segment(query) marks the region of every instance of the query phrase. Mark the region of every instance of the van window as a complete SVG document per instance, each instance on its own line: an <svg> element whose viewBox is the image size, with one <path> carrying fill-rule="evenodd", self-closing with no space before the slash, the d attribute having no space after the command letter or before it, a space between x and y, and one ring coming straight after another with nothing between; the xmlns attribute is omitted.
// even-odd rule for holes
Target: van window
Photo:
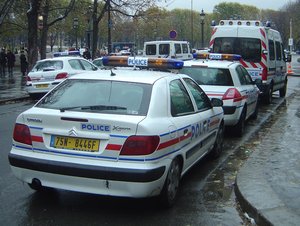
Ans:
<svg viewBox="0 0 300 226"><path fill-rule="evenodd" d="M269 59L271 60L275 60L275 55L274 44L273 40L271 40L267 41L269 42Z"/></svg>
<svg viewBox="0 0 300 226"><path fill-rule="evenodd" d="M148 44L150 45L146 45L146 55L156 55L156 45L154 44Z"/></svg>
<svg viewBox="0 0 300 226"><path fill-rule="evenodd" d="M228 37L219 37L215 39L212 52L217 53L223 53L238 54L242 56L243 60L251 62L257 63L261 61L261 43L260 39L254 38L248 38Z"/></svg>
<svg viewBox="0 0 300 226"><path fill-rule="evenodd" d="M169 55L170 51L170 45L168 44L159 44L159 55Z"/></svg>
<svg viewBox="0 0 300 226"><path fill-rule="evenodd" d="M175 44L175 53L177 54L181 54L181 45L180 44L176 44L175 42L174 46Z"/></svg>
<svg viewBox="0 0 300 226"><path fill-rule="evenodd" d="M189 53L188 50L188 45L186 44L182 44L182 49L183 53Z"/></svg>
<svg viewBox="0 0 300 226"><path fill-rule="evenodd" d="M275 43L276 47L276 60L279 60L279 62L282 58L281 53L282 53L281 49L281 45L280 42L276 41Z"/></svg>

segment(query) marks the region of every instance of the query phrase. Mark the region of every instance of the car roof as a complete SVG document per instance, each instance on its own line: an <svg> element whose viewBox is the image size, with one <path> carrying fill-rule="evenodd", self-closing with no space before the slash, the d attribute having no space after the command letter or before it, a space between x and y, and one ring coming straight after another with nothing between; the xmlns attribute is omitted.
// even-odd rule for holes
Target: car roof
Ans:
<svg viewBox="0 0 300 226"><path fill-rule="evenodd" d="M48 58L37 61L37 62L50 61L55 61L59 60L66 61L72 59L84 59L84 58L76 56L75 57L69 56L64 56L62 57L58 57Z"/></svg>
<svg viewBox="0 0 300 226"><path fill-rule="evenodd" d="M187 66L195 66L193 65L202 66L216 68L224 68L235 67L236 65L240 65L240 63L235 61L219 60L214 60L198 59L194 59L192 60L188 60L184 61L184 67Z"/></svg>
<svg viewBox="0 0 300 226"><path fill-rule="evenodd" d="M85 72L71 77L68 79L82 79L101 80L122 81L131 82L144 83L148 84L152 84L156 81L162 78L171 77L188 77L187 75L181 74L177 74L170 72L161 71L143 70L138 69L134 70L133 68L126 69L118 68L116 69L105 69L93 72Z"/></svg>

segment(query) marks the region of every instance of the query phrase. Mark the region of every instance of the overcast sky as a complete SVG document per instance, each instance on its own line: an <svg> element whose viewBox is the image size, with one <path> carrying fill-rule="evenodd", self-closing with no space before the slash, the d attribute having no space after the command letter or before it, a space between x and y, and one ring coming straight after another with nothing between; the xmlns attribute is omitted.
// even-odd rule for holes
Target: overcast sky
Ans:
<svg viewBox="0 0 300 226"><path fill-rule="evenodd" d="M161 0L161 1L160 5L164 7L169 10L176 8L188 9L192 9L200 12L202 8L205 12L211 13L212 12L215 5L217 5L222 2L237 2L235 3L250 5L255 6L260 9L269 9L278 10L286 4L286 3L291 2L295 2L295 0L231 0L227 1L223 0Z"/></svg>

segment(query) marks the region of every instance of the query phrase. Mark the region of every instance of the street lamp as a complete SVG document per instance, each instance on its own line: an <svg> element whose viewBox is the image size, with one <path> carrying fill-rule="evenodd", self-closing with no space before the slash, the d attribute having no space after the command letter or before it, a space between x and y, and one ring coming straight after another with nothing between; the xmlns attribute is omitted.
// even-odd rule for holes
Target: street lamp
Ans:
<svg viewBox="0 0 300 226"><path fill-rule="evenodd" d="M73 27L75 30L76 45L76 51L78 48L78 46L77 33L79 25L79 22L77 17L75 18L73 18Z"/></svg>
<svg viewBox="0 0 300 226"><path fill-rule="evenodd" d="M200 14L201 26L201 46L203 49L204 45L204 24L205 14L203 10L203 8Z"/></svg>

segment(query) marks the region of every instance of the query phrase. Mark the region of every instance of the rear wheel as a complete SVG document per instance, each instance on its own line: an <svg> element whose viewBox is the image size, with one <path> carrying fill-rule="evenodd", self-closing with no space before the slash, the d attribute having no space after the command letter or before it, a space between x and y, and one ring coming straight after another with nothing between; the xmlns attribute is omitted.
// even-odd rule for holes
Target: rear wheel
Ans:
<svg viewBox="0 0 300 226"><path fill-rule="evenodd" d="M271 104L272 103L272 99L273 89L271 86L267 91L265 96L264 97L264 102L267 104Z"/></svg>
<svg viewBox="0 0 300 226"><path fill-rule="evenodd" d="M178 158L175 158L172 162L170 166L166 180L162 191L160 196L161 200L161 203L166 207L170 207L174 204L177 197L179 186L181 175L181 167L180 162Z"/></svg>
<svg viewBox="0 0 300 226"><path fill-rule="evenodd" d="M245 129L246 112L246 109L244 108L241 114L238 122L234 127L234 131L236 135L236 136L241 137L242 137L243 134Z"/></svg>
<svg viewBox="0 0 300 226"><path fill-rule="evenodd" d="M224 126L222 123L219 128L215 143L214 142L214 146L210 153L210 156L213 158L218 158L223 150L224 134Z"/></svg>
<svg viewBox="0 0 300 226"><path fill-rule="evenodd" d="M285 81L284 87L282 87L279 91L280 98L281 97L285 97L287 89L287 81Z"/></svg>

